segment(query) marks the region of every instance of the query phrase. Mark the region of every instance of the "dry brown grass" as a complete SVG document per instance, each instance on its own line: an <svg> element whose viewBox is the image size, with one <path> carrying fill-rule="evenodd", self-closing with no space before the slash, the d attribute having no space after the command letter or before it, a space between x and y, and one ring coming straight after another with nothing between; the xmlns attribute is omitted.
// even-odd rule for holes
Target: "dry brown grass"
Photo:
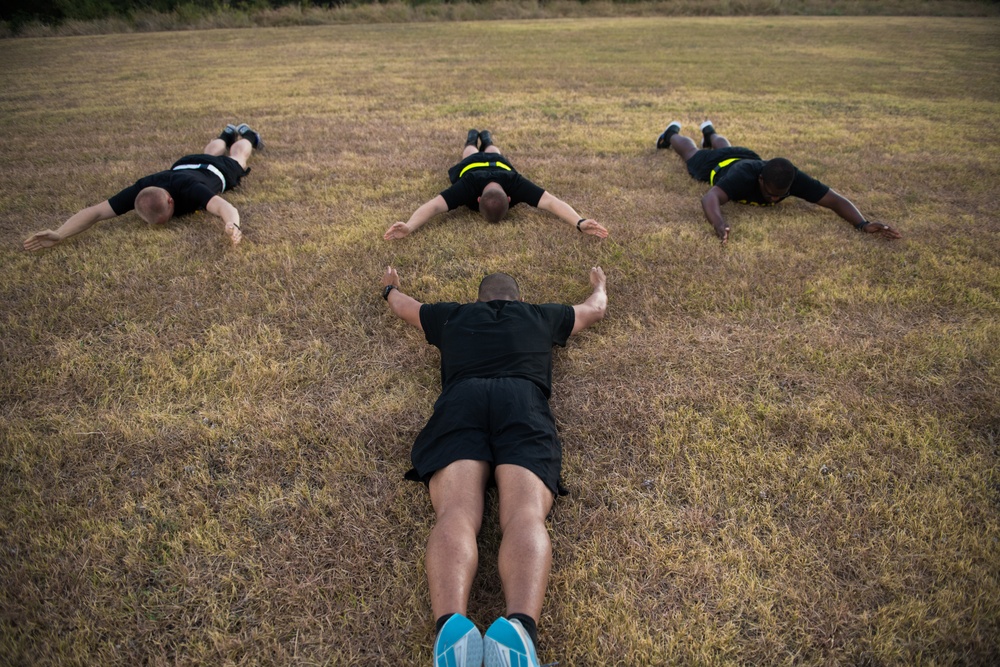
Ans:
<svg viewBox="0 0 1000 667"><path fill-rule="evenodd" d="M610 275L610 317L557 353L554 404L564 442L570 498L558 501L552 520L555 564L541 626L542 658L565 665L749 664L989 664L1000 656L997 444L1000 247L995 195L1000 57L996 19L653 19L649 18L292 28L0 41L0 259L0 415L0 662L11 664L240 664L427 665L433 633L421 555L432 514L423 488L402 482L408 451L439 390L437 355L415 332L389 316L377 290L385 264L399 267L407 291L422 300L469 300L482 273L503 268L518 277L531 300L577 302L586 296L586 270L599 262ZM199 214L152 230L129 214L38 256L19 251L22 239L190 151L233 119L259 125L270 145L231 200L242 211L246 241L232 251L214 222ZM697 206L700 192L674 155L653 151L653 139L673 117L693 128L706 116L734 141L792 159L907 235L895 244L857 234L827 211L790 202L771 212L731 207L732 244L720 250ZM521 171L612 230L606 243L580 236L531 209L516 208L509 223L491 227L464 211L449 215L402 242L384 243L380 233L441 189L468 127L488 127ZM494 561L499 535L489 526L482 535L483 564L469 614L483 625L503 610Z"/></svg>

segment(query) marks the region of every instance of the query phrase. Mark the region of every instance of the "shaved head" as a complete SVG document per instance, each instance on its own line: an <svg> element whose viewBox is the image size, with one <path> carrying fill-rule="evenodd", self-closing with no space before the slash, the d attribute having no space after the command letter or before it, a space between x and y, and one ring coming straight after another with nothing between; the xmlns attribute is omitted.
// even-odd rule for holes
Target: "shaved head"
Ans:
<svg viewBox="0 0 1000 667"><path fill-rule="evenodd" d="M149 224L162 224L166 222L172 217L174 208L167 191L158 187L147 187L140 191L135 200L135 209L138 215Z"/></svg>
<svg viewBox="0 0 1000 667"><path fill-rule="evenodd" d="M485 277L480 284L478 294L478 301L483 302L498 300L503 300L516 301L520 299L520 293L518 285L515 279L509 275L504 273L493 273Z"/></svg>
<svg viewBox="0 0 1000 667"><path fill-rule="evenodd" d="M509 198L501 187L484 189L479 201L479 205L480 211L487 221L491 223L497 223L504 218L509 208Z"/></svg>

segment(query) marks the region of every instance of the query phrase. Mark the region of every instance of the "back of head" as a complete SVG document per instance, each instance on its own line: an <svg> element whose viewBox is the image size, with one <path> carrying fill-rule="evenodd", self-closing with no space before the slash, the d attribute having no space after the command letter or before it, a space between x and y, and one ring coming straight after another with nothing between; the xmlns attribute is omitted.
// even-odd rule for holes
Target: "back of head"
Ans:
<svg viewBox="0 0 1000 667"><path fill-rule="evenodd" d="M480 211L487 221L491 223L497 223L505 217L509 207L509 201L505 192L499 188L492 188L484 191L480 198L479 205Z"/></svg>
<svg viewBox="0 0 1000 667"><path fill-rule="evenodd" d="M149 224L162 224L169 220L173 212L167 191L158 187L147 187L140 191L135 200L135 209L138 215Z"/></svg>
<svg viewBox="0 0 1000 667"><path fill-rule="evenodd" d="M503 300L516 301L520 299L520 293L518 285L515 279L507 274L498 272L486 276L480 284L478 294L478 301L485 302L496 300Z"/></svg>
<svg viewBox="0 0 1000 667"><path fill-rule="evenodd" d="M789 189L795 176L796 170L795 166L788 160L784 158L774 158L767 161L762 169L761 176L765 184L774 190L783 192Z"/></svg>

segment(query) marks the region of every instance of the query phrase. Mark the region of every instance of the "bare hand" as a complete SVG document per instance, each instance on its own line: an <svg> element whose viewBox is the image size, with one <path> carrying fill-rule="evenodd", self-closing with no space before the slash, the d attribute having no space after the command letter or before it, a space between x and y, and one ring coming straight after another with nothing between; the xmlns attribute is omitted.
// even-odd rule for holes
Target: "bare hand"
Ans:
<svg viewBox="0 0 1000 667"><path fill-rule="evenodd" d="M721 244L724 245L727 243L730 232L730 227L724 223L722 223L721 227L714 227L715 231L717 235L721 240Z"/></svg>
<svg viewBox="0 0 1000 667"><path fill-rule="evenodd" d="M242 232L240 227L232 223L226 223L225 232L229 235L232 245L236 245L239 244L243 236Z"/></svg>
<svg viewBox="0 0 1000 667"><path fill-rule="evenodd" d="M403 238L410 234L410 230L405 222L396 222L388 228L384 235L384 240L393 240Z"/></svg>
<svg viewBox="0 0 1000 667"><path fill-rule="evenodd" d="M605 290L606 286L606 278L605 274L600 266L594 266L590 271L589 277L590 279L590 283L594 290Z"/></svg>
<svg viewBox="0 0 1000 667"><path fill-rule="evenodd" d="M36 251L42 249L51 247L59 243L64 239L56 232L52 230L45 230L36 233L26 239L23 245L24 249L28 251Z"/></svg>
<svg viewBox="0 0 1000 667"><path fill-rule="evenodd" d="M397 270L390 266L387 266L385 273L383 275L382 282L383 288L389 285L393 285L397 288L401 287Z"/></svg>
<svg viewBox="0 0 1000 667"><path fill-rule="evenodd" d="M901 233L890 226L886 224L878 222L873 222L869 221L861 228L865 233L876 234L891 239L898 239L902 237Z"/></svg>
<svg viewBox="0 0 1000 667"><path fill-rule="evenodd" d="M596 236L602 239L608 237L609 233L606 228L592 219L587 219L579 224L580 231L586 234Z"/></svg>

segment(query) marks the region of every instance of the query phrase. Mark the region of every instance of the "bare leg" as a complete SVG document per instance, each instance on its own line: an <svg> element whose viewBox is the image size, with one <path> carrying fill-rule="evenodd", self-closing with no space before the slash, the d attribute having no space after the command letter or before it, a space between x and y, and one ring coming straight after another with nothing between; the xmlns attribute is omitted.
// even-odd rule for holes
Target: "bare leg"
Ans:
<svg viewBox="0 0 1000 667"><path fill-rule="evenodd" d="M203 151L204 154L216 156L221 156L226 154L226 144L224 140L220 138L215 138L208 143Z"/></svg>
<svg viewBox="0 0 1000 667"><path fill-rule="evenodd" d="M717 133L713 133L711 136L712 149L718 149L732 146L731 143L723 136Z"/></svg>
<svg viewBox="0 0 1000 667"><path fill-rule="evenodd" d="M252 152L253 148L251 143L248 139L241 138L235 142L229 150L229 156L235 160L246 170L248 160Z"/></svg>
<svg viewBox="0 0 1000 667"><path fill-rule="evenodd" d="M467 144L463 150L462 157L463 159L475 153L479 152L478 146Z"/></svg>
<svg viewBox="0 0 1000 667"><path fill-rule="evenodd" d="M540 616L552 560L551 543L545 521L554 501L554 495L535 474L520 466L506 464L497 466L495 473L499 494L500 525L503 535L499 551L498 565L507 607L507 614L519 613L528 615L537 622Z"/></svg>
<svg viewBox="0 0 1000 667"><path fill-rule="evenodd" d="M501 152L499 148L494 144L492 144L486 148L483 152L488 153L495 153L499 154Z"/></svg>
<svg viewBox="0 0 1000 667"><path fill-rule="evenodd" d="M670 145L685 163L699 150L694 141L688 137L684 136L679 133L676 133L671 136L669 141Z"/></svg>
<svg viewBox="0 0 1000 667"><path fill-rule="evenodd" d="M476 539L482 523L486 486L490 473L490 465L483 461L459 460L436 472L430 480L429 489L437 520L428 537L425 562L434 620L448 613L466 613L469 595L478 564L478 549Z"/></svg>

